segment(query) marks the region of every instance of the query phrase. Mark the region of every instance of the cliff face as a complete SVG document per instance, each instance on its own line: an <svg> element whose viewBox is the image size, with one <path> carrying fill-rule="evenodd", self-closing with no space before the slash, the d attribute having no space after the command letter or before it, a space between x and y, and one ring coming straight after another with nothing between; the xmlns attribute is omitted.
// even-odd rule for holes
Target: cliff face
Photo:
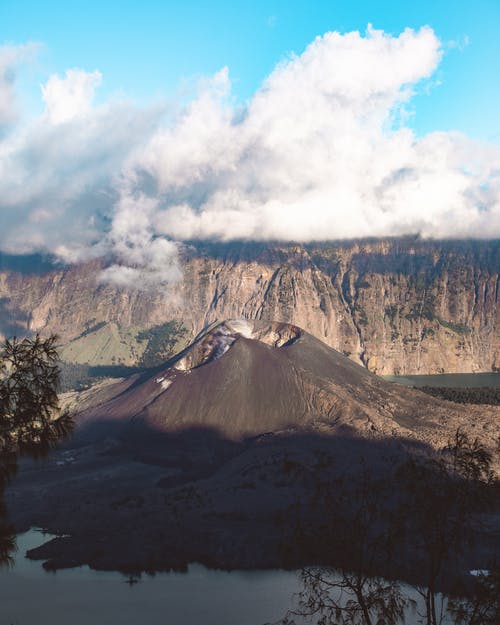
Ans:
<svg viewBox="0 0 500 625"><path fill-rule="evenodd" d="M181 322L187 331L182 338L186 342L206 325L217 320L240 317L288 322L302 327L328 344L379 374L401 374L490 371L500 369L500 241L476 242L441 242L406 240L391 240L302 245L238 243L218 244L199 243L187 247L183 259L183 279L174 289L148 293L119 289L96 283L100 265L96 262L65 268L42 268L35 273L30 265L13 267L9 259L0 260L0 332L5 335L27 332L58 333L69 349L112 327L107 335L109 363L117 352L121 355L114 362L134 363L140 352L136 343L123 353L131 334L172 321Z"/></svg>

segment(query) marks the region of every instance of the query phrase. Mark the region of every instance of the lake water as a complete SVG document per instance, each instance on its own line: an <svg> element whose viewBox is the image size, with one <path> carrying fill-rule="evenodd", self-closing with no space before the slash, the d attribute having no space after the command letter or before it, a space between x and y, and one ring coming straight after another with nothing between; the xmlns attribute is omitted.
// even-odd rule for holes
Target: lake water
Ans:
<svg viewBox="0 0 500 625"><path fill-rule="evenodd" d="M240 571L226 572L208 569L199 565L191 565L187 573L164 573L153 576L143 575L140 582L130 587L123 575L113 572L99 572L83 567L48 573L42 567L40 562L31 561L24 557L25 551L51 539L36 530L18 536L18 550L14 569L0 569L0 625L260 625L280 619L290 606L293 593L299 589L298 573L288 571Z"/></svg>
<svg viewBox="0 0 500 625"><path fill-rule="evenodd" d="M400 376L382 376L386 381L394 382L408 386L423 387L421 386L455 388L483 388L487 387L492 388L500 388L500 373L479 373L475 374L465 373L461 374L416 375Z"/></svg>
<svg viewBox="0 0 500 625"><path fill-rule="evenodd" d="M17 538L18 548L14 568L0 570L0 625L261 625L274 622L281 618L294 606L293 595L302 588L298 572L278 570L244 571L227 572L208 569L200 565L191 565L186 573L163 573L153 576L143 575L138 583L131 586L121 573L95 571L86 566L47 573L38 561L31 561L24 557L26 551L52 538L33 529ZM405 614L405 625L423 624L424 602L418 591L402 583L401 590L409 601ZM444 614L441 625L452 625L450 614ZM446 599L437 594L437 605L446 607ZM310 625L315 622L308 619L295 622ZM335 598L347 597L339 592Z"/></svg>

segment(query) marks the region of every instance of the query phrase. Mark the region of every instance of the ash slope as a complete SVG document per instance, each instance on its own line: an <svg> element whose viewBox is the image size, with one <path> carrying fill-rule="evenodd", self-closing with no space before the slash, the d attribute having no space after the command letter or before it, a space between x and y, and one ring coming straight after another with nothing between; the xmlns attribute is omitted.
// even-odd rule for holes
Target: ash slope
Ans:
<svg viewBox="0 0 500 625"><path fill-rule="evenodd" d="M81 407L78 430L62 449L54 450L43 465L24 461L6 496L11 519L20 532L35 525L62 536L31 552L30 557L44 559L47 569L88 564L96 568L136 571L183 567L194 561L225 568L300 566L314 562L334 565L338 556L329 546L325 523L325 501L344 501L346 507L341 516L350 528L350 502L356 502L366 466L377 483L388 484L387 506L405 495L391 486L398 468L414 455L430 454L448 442L459 426L492 448L500 432L500 407L459 406L383 381L297 327L282 323L226 321L209 329L190 346L153 375L132 378L88 392L86 410ZM498 540L500 519L498 503L495 514L488 517L478 551L471 554L465 569L484 568L484 563L500 551ZM299 546L297 527L305 528L314 544L304 543L304 553L287 555L290 548ZM401 553L401 562L411 562L412 545Z"/></svg>
<svg viewBox="0 0 500 625"><path fill-rule="evenodd" d="M98 420L146 421L148 425L168 433L194 427L214 428L227 438L239 439L268 432L303 429L332 434L356 434L367 436L416 438L433 446L444 445L459 426L491 446L498 435L496 424L500 411L493 407L465 407L434 399L418 391L387 383L296 326L281 323L244 320L233 320L221 323L208 330L189 347L166 364L165 368L144 379L135 377L117 384L113 396L110 388L100 405L83 410L77 419L81 423Z"/></svg>

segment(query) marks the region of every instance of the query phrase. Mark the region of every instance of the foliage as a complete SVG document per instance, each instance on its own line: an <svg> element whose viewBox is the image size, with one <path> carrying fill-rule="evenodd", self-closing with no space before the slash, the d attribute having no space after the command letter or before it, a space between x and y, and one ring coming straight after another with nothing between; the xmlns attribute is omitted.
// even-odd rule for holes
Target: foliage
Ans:
<svg viewBox="0 0 500 625"><path fill-rule="evenodd" d="M416 550L420 569L425 575L425 585L417 587L425 602L425 622L429 625L438 625L441 621L437 603L438 590L447 578L450 567L471 543L474 537L473 514L489 505L491 489L495 486L491 469L492 455L477 439L472 440L459 428L454 437L436 458L411 458L401 467L399 474L401 490L410 496L410 502L405 501L402 512L404 526Z"/></svg>
<svg viewBox="0 0 500 625"><path fill-rule="evenodd" d="M440 325L448 329L457 334L464 335L471 333L471 330L467 325L463 324L454 323L443 319L437 316L436 318Z"/></svg>
<svg viewBox="0 0 500 625"><path fill-rule="evenodd" d="M346 482L317 479L315 497L324 519L324 526L316 540L321 545L328 561L331 553L335 560L335 566L308 567L302 571L302 588L296 596L296 606L280 621L279 625L293 625L304 620L320 625L392 625L405 622L405 612L410 605L414 605L424 625L440 625L448 612L458 625L492 625L500 622L499 582L498 568L492 567L489 575L478 575L472 594L469 589L462 598L450 600L448 606L441 594L453 571L457 570L457 580L464 580L460 557L471 545L478 523L476 513L489 510L495 500L497 484L491 471L492 455L477 439L471 439L459 428L448 445L435 454L413 452L402 462L395 457L393 476L387 475L385 480L376 479L364 463ZM406 567L408 563L423 602L420 606L404 593L403 587L393 579L385 579L380 573L396 577L399 566ZM305 542L301 535L296 542ZM312 545L305 541L306 550Z"/></svg>
<svg viewBox="0 0 500 625"><path fill-rule="evenodd" d="M396 519L387 514L386 503L391 494L388 483L372 476L369 468L362 460L358 475L345 483L341 480L334 483L322 482L319 476L312 505L319 505L325 516L325 527L317 538L323 545L323 551L338 558L335 568L325 566L304 568L301 573L302 588L297 597L297 606L280 621L278 625L293 625L306 619L319 625L395 625L401 622L408 600L404 596L398 583L373 574L382 561L387 565L392 559L394 548L398 544L399 530ZM310 542L305 543L310 549Z"/></svg>
<svg viewBox="0 0 500 625"><path fill-rule="evenodd" d="M417 389L432 396L457 403L466 404L477 404L500 405L500 388L481 387L475 388L462 388L434 387L424 386Z"/></svg>
<svg viewBox="0 0 500 625"><path fill-rule="evenodd" d="M380 623L395 625L400 622L403 617L407 601L401 591L398 583L378 577L371 577L359 571L331 571L321 568L306 568L302 573L303 590L299 610L288 615L286 623L293 625L292 615L319 616L318 625L374 625Z"/></svg>
<svg viewBox="0 0 500 625"><path fill-rule="evenodd" d="M138 373L143 372L145 368L123 365L91 365L62 361L58 363L60 370L60 389L63 393L71 390L82 391L88 389L94 384L107 378L121 378Z"/></svg>
<svg viewBox="0 0 500 625"><path fill-rule="evenodd" d="M410 307L409 312L405 316L408 320L413 321L423 319L430 321L432 321L436 318L435 313L435 297L429 294L424 290L421 301L418 301Z"/></svg>
<svg viewBox="0 0 500 625"><path fill-rule="evenodd" d="M454 437L443 450L443 454L451 456L451 467L453 474L465 480L465 486L462 486L462 490L466 489L468 495L471 496L471 485L474 493L478 493L478 487L487 484L491 484L493 480L493 474L491 470L492 459L492 455L477 438L470 440L467 434L459 428L456 432Z"/></svg>
<svg viewBox="0 0 500 625"><path fill-rule="evenodd" d="M15 469L18 456L24 454L36 456L45 454L52 444L69 433L73 423L68 412L59 410L58 394L59 370L57 364L58 356L56 346L57 337L53 336L45 340L37 335L33 338L6 340L0 351L0 487L5 484L8 477Z"/></svg>
<svg viewBox="0 0 500 625"><path fill-rule="evenodd" d="M482 571L475 577L473 591L470 597L454 599L450 601L449 610L453 617L456 625L497 625L500 621L500 568L497 566L486 572Z"/></svg>
<svg viewBox="0 0 500 625"><path fill-rule="evenodd" d="M173 355L179 340L185 335L186 331L182 324L174 321L170 321L166 323L140 332L137 336L138 340L143 341L147 340L147 346L140 361L139 365L143 367L153 367L158 365Z"/></svg>
<svg viewBox="0 0 500 625"><path fill-rule="evenodd" d="M16 550L15 529L6 519L6 511L5 511L3 502L0 498L0 567L7 565L7 566L11 566L13 563L12 553Z"/></svg>
<svg viewBox="0 0 500 625"><path fill-rule="evenodd" d="M0 348L0 566L12 563L12 553L15 549L15 530L7 521L2 498L3 490L10 476L16 471L18 455L27 454L33 456L39 456L45 454L52 444L69 433L72 427L72 420L68 412L60 410L57 393L59 381L58 356L56 346L57 337L53 336L44 340L37 334L34 339L28 338L7 340Z"/></svg>

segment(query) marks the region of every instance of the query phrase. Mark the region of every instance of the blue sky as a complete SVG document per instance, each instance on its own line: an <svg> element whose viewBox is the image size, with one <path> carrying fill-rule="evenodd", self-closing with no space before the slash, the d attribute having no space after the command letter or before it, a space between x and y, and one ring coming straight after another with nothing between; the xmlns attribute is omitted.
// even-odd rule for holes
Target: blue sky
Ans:
<svg viewBox="0 0 500 625"><path fill-rule="evenodd" d="M315 37L329 31L365 30L368 23L396 36L406 27L431 26L447 50L434 77L440 84L412 99L413 119L408 122L419 135L434 130L461 130L474 138L500 142L500 117L498 113L500 94L500 4L499 0L400 2L275 0L244 2L186 0L182 2L108 1L0 0L0 42L19 44L31 40L44 44L35 64L23 69L19 78L19 87L27 110L41 109L39 86L51 74L75 67L90 71L97 69L104 75L97 97L104 100L111 94L123 93L139 102L168 97L189 85L193 78L212 74L224 66L228 66L235 96L243 102L249 98L277 63L292 52L300 54Z"/></svg>

